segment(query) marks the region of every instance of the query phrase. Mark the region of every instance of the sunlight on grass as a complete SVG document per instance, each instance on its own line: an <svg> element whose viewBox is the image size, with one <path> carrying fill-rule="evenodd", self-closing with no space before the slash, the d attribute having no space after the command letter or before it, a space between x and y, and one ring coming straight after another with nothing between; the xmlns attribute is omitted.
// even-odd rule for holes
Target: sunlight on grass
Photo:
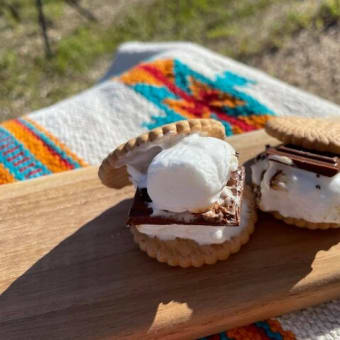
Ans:
<svg viewBox="0 0 340 340"><path fill-rule="evenodd" d="M75 28L59 37L57 32L52 35L51 43L55 56L50 60L45 59L35 9L28 0L16 0L20 13L20 22L16 21L5 10L2 16L2 28L4 32L12 31L11 40L5 41L4 46L0 53L0 119L23 114L22 109L31 110L46 106L92 85L94 80L84 76L91 71L91 67L102 58L108 60L120 43L131 40L152 41L186 40L201 44L218 52L246 62L251 56L280 48L290 36L302 29L322 30L340 19L340 0L323 0L319 6L316 1L311 1L309 6L298 0L288 0L284 2L277 0L209 0L195 0L177 1L157 0L145 4L141 2L124 9L118 16L114 16L108 24L96 23L81 19ZM49 26L53 28L56 23L63 23L66 10L71 10L61 1L47 0L44 5ZM279 20L271 18L271 11L282 4L290 8L281 15ZM264 21L269 23L264 35L260 30L258 23ZM15 45L15 38L22 42Z"/></svg>

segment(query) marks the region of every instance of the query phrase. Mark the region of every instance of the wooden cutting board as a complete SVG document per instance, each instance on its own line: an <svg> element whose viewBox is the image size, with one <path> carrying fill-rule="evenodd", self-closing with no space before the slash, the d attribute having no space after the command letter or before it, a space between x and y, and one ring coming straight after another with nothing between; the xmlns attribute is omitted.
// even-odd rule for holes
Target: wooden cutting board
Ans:
<svg viewBox="0 0 340 340"><path fill-rule="evenodd" d="M295 310L340 296L340 230L322 231L303 230L285 225L264 214L260 214L257 229L250 241L241 251L224 262L198 269L186 269L172 268L151 259L137 249L128 230L124 225L134 190L130 186L116 191L103 187L97 178L97 168L88 168L54 175L24 182L0 186L0 339L107 339L111 338L152 339L186 339L195 338ZM243 160L247 160L262 150L265 144L276 142L261 131L230 138L231 142L240 153ZM127 177L121 174L122 182Z"/></svg>

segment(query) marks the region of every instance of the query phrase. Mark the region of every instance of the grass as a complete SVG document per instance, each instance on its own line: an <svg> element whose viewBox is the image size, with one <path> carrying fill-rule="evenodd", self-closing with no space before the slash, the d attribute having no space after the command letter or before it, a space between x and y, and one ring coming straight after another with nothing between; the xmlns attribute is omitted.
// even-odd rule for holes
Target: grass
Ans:
<svg viewBox="0 0 340 340"><path fill-rule="evenodd" d="M270 53L284 45L286 40L303 29L321 31L337 23L340 17L340 0L311 0L302 2L298 0L185 0L136 1L128 7L116 8L116 15L112 15L112 9L116 0L101 0L101 7L96 6L89 0L81 2L96 15L98 22L90 22L79 16L61 0L45 0L45 7L54 54L52 59L45 59L35 9L30 1L23 0L15 0L20 14L19 22L4 8L0 14L0 31L3 47L0 51L0 120L19 115L51 104L92 85L105 69L115 50L120 43L131 40L149 41L188 40L204 45L221 53L246 62L255 55Z"/></svg>
<svg viewBox="0 0 340 340"><path fill-rule="evenodd" d="M259 48L255 53L263 52L265 50L276 50L283 46L285 42L295 34L302 30L312 30L316 32L320 32L325 29L333 25L337 24L340 18L340 0L327 0L322 2L318 5L312 2L302 3L299 8L298 6L288 11L281 21L274 25L270 31L267 40L263 42Z"/></svg>

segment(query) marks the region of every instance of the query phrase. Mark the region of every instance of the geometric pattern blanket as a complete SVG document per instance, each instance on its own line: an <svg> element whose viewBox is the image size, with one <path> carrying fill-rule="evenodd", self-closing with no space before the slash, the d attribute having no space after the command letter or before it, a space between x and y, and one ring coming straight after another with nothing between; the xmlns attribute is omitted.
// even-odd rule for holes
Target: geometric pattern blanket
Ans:
<svg viewBox="0 0 340 340"><path fill-rule="evenodd" d="M260 71L190 43L134 43L122 44L117 52L115 60L105 76L93 87L77 95L51 106L29 114L18 119L10 120L0 124L0 184L4 184L82 167L88 164L99 164L103 158L119 144L148 130L167 123L190 118L216 118L223 124L227 135L239 134L262 128L270 116L298 115L312 117L340 116L340 108L336 105L281 82ZM206 337L205 339L232 339L236 340L253 339L340 339L340 301L332 301L322 305L257 323Z"/></svg>

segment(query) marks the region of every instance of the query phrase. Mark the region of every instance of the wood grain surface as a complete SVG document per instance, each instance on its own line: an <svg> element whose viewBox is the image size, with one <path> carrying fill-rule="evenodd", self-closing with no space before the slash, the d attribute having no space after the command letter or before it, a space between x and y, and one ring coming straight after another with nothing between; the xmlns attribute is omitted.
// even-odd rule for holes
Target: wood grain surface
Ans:
<svg viewBox="0 0 340 340"><path fill-rule="evenodd" d="M257 228L250 241L239 253L230 257L227 261L197 269L172 268L151 259L137 249L127 228L125 222L133 193L131 185L117 191L103 187L97 177L97 167L83 169L44 177L24 182L0 186L0 339L161 339L191 339L281 314L340 296L340 230L322 231L303 230L285 225L265 214L260 214ZM234 137L229 140L240 153L243 160L247 160L263 149L265 143L274 143L273 139L260 131ZM127 180L123 173L122 180Z"/></svg>

